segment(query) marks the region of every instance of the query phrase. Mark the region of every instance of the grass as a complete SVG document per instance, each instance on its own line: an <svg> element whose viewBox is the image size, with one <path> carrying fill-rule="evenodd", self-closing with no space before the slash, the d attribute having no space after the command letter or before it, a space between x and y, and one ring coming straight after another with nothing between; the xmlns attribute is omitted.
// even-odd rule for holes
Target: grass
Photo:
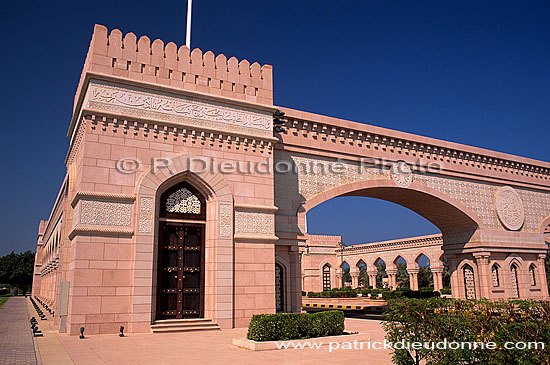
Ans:
<svg viewBox="0 0 550 365"><path fill-rule="evenodd" d="M7 294L5 295L1 295L0 298L0 307L13 295L11 294Z"/></svg>

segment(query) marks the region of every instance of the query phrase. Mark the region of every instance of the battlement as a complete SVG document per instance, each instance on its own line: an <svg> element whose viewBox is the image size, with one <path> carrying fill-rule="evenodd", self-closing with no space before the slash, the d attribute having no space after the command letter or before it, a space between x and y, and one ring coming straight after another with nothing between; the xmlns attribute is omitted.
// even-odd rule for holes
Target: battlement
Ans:
<svg viewBox="0 0 550 365"><path fill-rule="evenodd" d="M108 29L104 26L95 24L94 30L75 98L75 105L81 90L85 75L89 72L128 78L134 80L163 85L256 103L267 105L273 105L272 65L266 65L261 66L256 62L251 64L246 60L238 61L234 56L228 59L222 54L215 56L210 50L203 54L200 49L196 48L191 51L185 46L177 47L176 43L170 42L165 45L162 40L157 39L151 42L147 36L143 36L138 39L133 33L122 34L121 30L115 29L108 33Z"/></svg>

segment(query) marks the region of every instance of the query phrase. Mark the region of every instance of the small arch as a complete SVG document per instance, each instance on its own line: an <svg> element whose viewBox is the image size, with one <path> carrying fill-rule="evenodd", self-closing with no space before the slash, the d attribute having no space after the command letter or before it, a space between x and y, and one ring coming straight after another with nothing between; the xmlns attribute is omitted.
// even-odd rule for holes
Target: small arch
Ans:
<svg viewBox="0 0 550 365"><path fill-rule="evenodd" d="M415 263L418 268L426 266L428 266L430 267L432 263L432 259L431 258L427 253L421 252L420 253L419 252L414 260Z"/></svg>
<svg viewBox="0 0 550 365"><path fill-rule="evenodd" d="M499 288L500 286L500 279L501 271L500 266L496 263L494 263L491 268L492 286L494 288Z"/></svg>
<svg viewBox="0 0 550 365"><path fill-rule="evenodd" d="M341 281L341 287L343 287L347 286L347 283L352 283L351 273L350 272L351 268L347 261L343 261L340 266L341 274L342 274Z"/></svg>
<svg viewBox="0 0 550 365"><path fill-rule="evenodd" d="M358 259L360 260L356 263L356 267L357 267L359 271L358 284L359 287L367 287L369 284L368 270L368 266L367 265L363 259Z"/></svg>
<svg viewBox="0 0 550 365"><path fill-rule="evenodd" d="M328 263L327 263L322 266L322 283L323 291L332 289L331 284L331 273L332 269L330 264Z"/></svg>
<svg viewBox="0 0 550 365"><path fill-rule="evenodd" d="M388 275L386 271L387 267L387 265L385 261L380 257L379 257L373 262L373 266L376 267L377 271L376 278L376 283L374 283L373 287L383 287L384 285L385 280L384 279L388 278Z"/></svg>
<svg viewBox="0 0 550 365"><path fill-rule="evenodd" d="M519 285L519 276L520 278L519 269L519 265L517 261L515 261L511 263L510 268L510 272L511 294L511 298L515 299L519 299L520 298Z"/></svg>
<svg viewBox="0 0 550 365"><path fill-rule="evenodd" d="M473 268L470 264L466 263L462 265L462 269L465 291L466 299L476 299L477 295L476 294L476 286L475 273Z"/></svg>
<svg viewBox="0 0 550 365"><path fill-rule="evenodd" d="M535 264L533 263L531 263L529 267L529 282L531 286L536 286L537 284L536 276L537 268Z"/></svg>

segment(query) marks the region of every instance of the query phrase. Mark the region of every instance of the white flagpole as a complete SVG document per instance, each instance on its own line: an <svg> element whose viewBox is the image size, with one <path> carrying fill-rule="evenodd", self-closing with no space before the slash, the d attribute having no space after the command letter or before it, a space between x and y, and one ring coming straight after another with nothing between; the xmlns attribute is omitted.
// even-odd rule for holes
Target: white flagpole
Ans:
<svg viewBox="0 0 550 365"><path fill-rule="evenodd" d="M191 16L192 0L188 0L187 15L187 19L186 38L186 46L189 48L187 49L191 49Z"/></svg>

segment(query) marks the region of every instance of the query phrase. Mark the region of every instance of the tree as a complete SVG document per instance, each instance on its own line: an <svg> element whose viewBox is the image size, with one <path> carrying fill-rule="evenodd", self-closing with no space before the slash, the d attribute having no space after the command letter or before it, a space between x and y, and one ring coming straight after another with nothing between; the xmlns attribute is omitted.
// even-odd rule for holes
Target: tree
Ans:
<svg viewBox="0 0 550 365"><path fill-rule="evenodd" d="M442 260L443 264L443 272L442 276L443 286L445 288L449 288L451 287L450 280L450 271L448 263L448 262L443 256Z"/></svg>
<svg viewBox="0 0 550 365"><path fill-rule="evenodd" d="M376 287L383 287L382 280L382 279L387 277L388 276L386 272L386 265L384 261L379 261L378 264L376 264L378 272L377 271L376 280Z"/></svg>
<svg viewBox="0 0 550 365"><path fill-rule="evenodd" d="M367 269L365 266L359 266L359 275L358 282L359 286L367 287L369 285L369 281Z"/></svg>
<svg viewBox="0 0 550 365"><path fill-rule="evenodd" d="M343 271L342 279L343 281L342 286L346 286L343 284L347 282L352 282L352 278L350 272L350 268L348 267L349 268L344 268Z"/></svg>
<svg viewBox="0 0 550 365"><path fill-rule="evenodd" d="M398 262L396 263L397 269L396 277L397 281L397 287L406 288L410 288L410 278L407 270L407 266L406 263L402 262ZM392 288L395 289L397 288Z"/></svg>
<svg viewBox="0 0 550 365"><path fill-rule="evenodd" d="M0 258L0 283L8 284L21 289L25 292L28 291L31 286L34 272L34 253L29 250L25 252L16 254L12 251L11 253Z"/></svg>
<svg viewBox="0 0 550 365"><path fill-rule="evenodd" d="M431 270L429 266L422 266L424 267L420 267L418 274L418 284L419 288L426 287L434 287L433 278L433 276Z"/></svg>

